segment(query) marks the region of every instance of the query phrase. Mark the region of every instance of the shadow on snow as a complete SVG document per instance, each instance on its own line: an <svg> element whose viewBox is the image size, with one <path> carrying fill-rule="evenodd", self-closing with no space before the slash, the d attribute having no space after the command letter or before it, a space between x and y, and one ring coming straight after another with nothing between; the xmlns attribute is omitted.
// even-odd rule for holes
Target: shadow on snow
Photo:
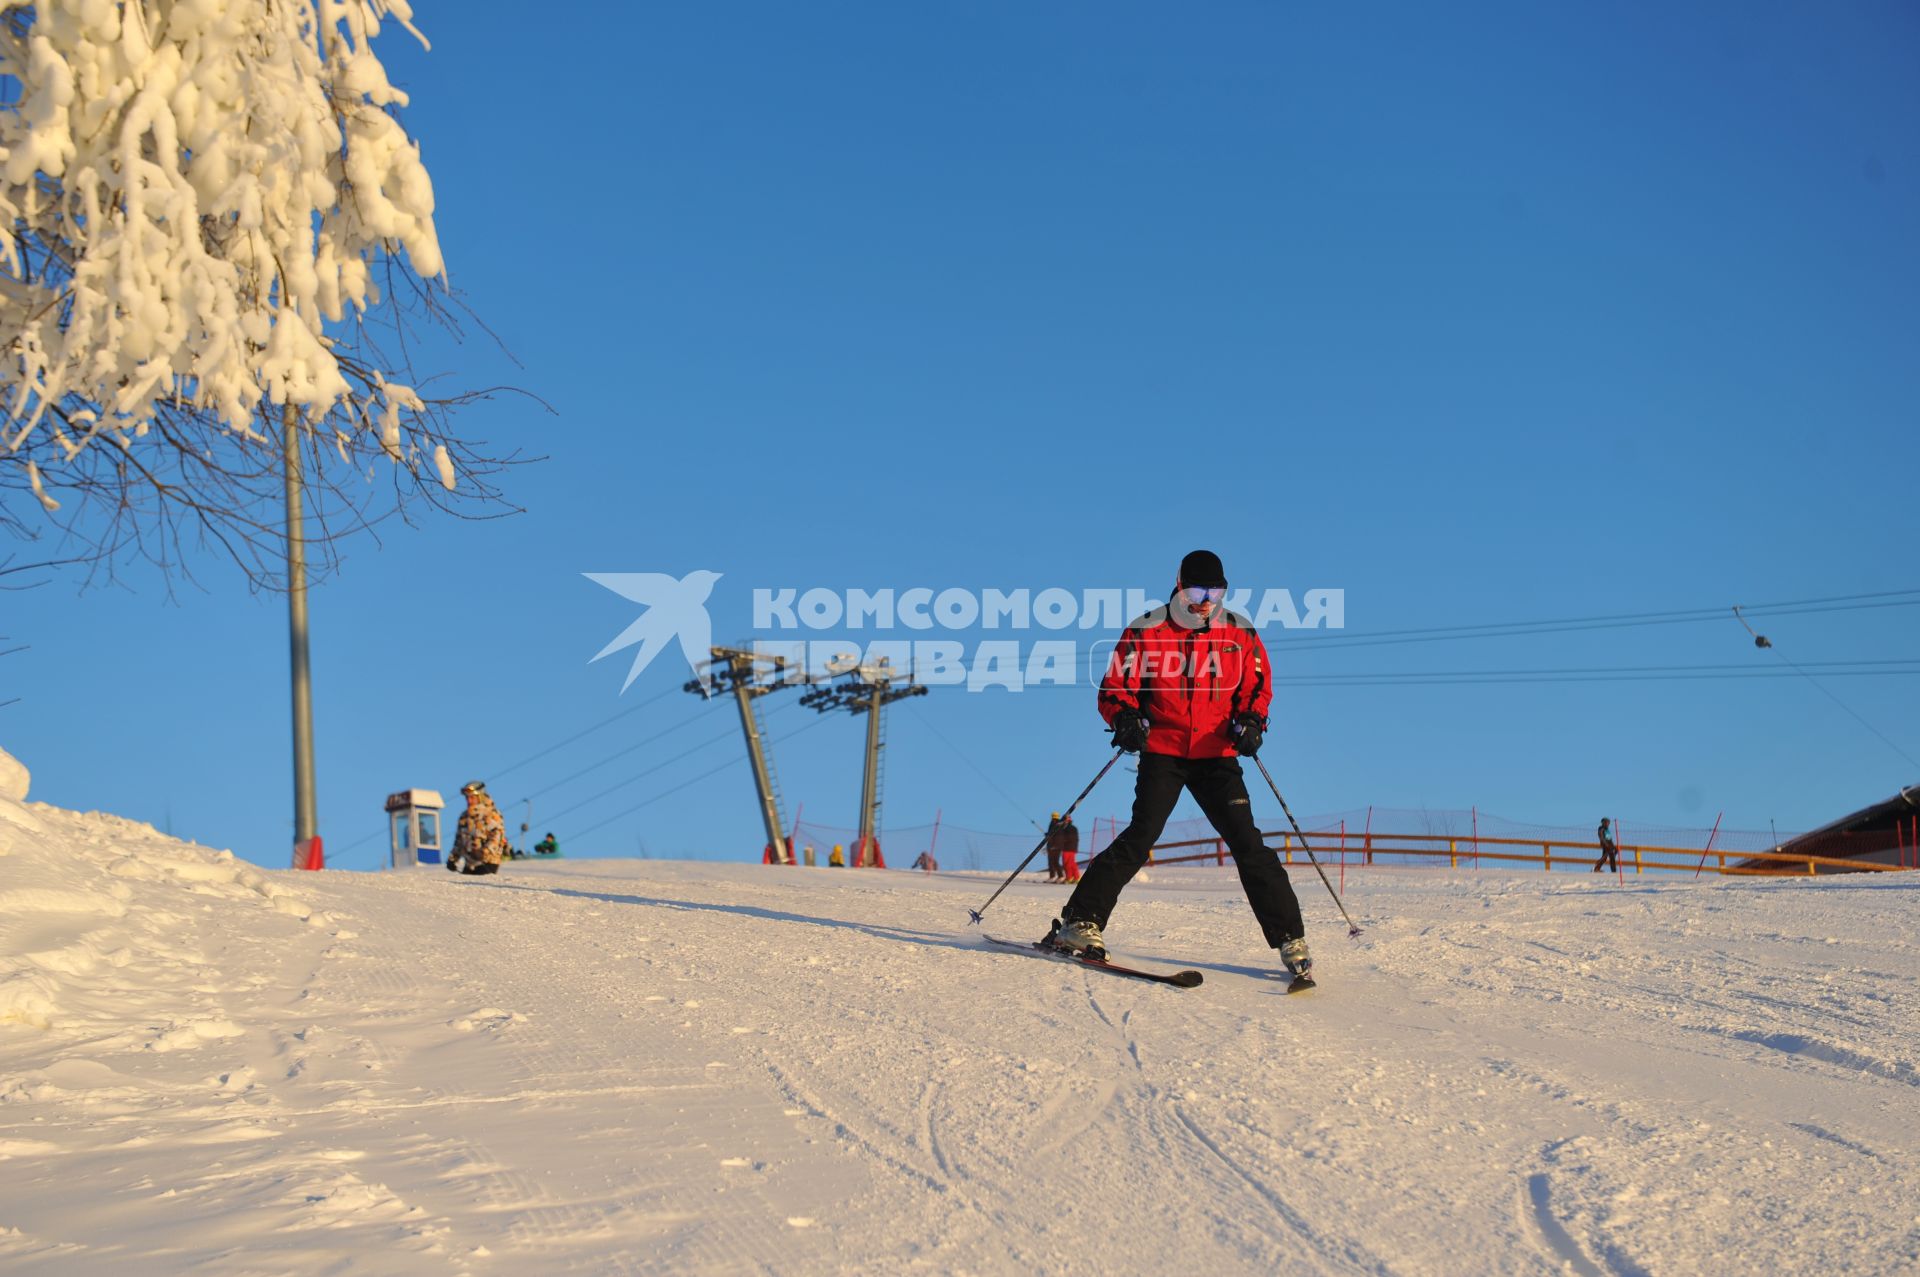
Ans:
<svg viewBox="0 0 1920 1277"><path fill-rule="evenodd" d="M797 913L746 905L724 904L565 888L549 888L502 882L497 888L598 901L613 904L727 914L742 917L848 930L891 941L925 947L941 947L978 952L982 947L969 938Z"/></svg>

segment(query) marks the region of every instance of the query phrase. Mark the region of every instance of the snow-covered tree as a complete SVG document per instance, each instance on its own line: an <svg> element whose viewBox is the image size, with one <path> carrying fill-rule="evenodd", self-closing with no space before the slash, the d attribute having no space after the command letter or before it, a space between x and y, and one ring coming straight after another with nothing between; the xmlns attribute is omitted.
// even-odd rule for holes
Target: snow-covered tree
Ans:
<svg viewBox="0 0 1920 1277"><path fill-rule="evenodd" d="M424 497L437 505L497 498L485 477L499 466L449 434L446 410L472 396L432 397L421 390L407 360L409 324L423 317L451 325L430 175L395 112L408 103L371 48L383 25L399 25L423 43L406 0L0 0L0 262L0 525L30 538L56 528L79 542L69 553L110 563L129 552L176 564L184 537L216 541L259 581L272 581L279 556L282 414L296 413L310 506L324 521L320 543Z"/></svg>

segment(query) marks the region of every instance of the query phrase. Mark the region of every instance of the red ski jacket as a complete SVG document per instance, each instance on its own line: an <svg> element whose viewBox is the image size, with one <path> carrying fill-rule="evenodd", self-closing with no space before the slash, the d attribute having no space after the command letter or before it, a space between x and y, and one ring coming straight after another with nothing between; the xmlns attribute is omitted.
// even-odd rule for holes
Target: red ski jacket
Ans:
<svg viewBox="0 0 1920 1277"><path fill-rule="evenodd" d="M1263 641L1245 618L1221 609L1204 628L1186 628L1161 609L1131 623L1118 641L1101 684L1098 707L1109 726L1121 709L1138 708L1151 723L1145 752L1188 758L1214 758L1234 755L1229 726L1233 713L1252 712L1265 722L1271 698L1270 663Z"/></svg>

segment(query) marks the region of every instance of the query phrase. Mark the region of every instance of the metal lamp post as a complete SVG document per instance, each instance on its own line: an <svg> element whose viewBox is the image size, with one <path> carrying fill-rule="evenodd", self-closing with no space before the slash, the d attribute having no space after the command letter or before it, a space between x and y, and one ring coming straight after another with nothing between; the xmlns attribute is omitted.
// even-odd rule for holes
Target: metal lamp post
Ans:
<svg viewBox="0 0 1920 1277"><path fill-rule="evenodd" d="M308 631L306 564L304 548L303 484L296 407L289 401L283 405L284 454L291 689L294 756L295 835L292 864L297 868L320 868Z"/></svg>

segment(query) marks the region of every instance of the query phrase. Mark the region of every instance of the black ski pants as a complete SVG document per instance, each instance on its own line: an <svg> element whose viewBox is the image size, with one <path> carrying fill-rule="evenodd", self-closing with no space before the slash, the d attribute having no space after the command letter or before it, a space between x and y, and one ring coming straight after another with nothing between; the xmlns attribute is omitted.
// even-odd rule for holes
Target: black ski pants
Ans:
<svg viewBox="0 0 1920 1277"><path fill-rule="evenodd" d="M1252 817L1250 802L1237 757L1190 759L1142 752L1130 825L1104 850L1093 859L1061 914L1065 920L1091 919L1104 929L1122 890L1146 862L1184 788L1191 793L1233 857L1245 893L1268 944L1276 949L1287 940L1305 936L1300 907L1278 853L1265 847Z"/></svg>

